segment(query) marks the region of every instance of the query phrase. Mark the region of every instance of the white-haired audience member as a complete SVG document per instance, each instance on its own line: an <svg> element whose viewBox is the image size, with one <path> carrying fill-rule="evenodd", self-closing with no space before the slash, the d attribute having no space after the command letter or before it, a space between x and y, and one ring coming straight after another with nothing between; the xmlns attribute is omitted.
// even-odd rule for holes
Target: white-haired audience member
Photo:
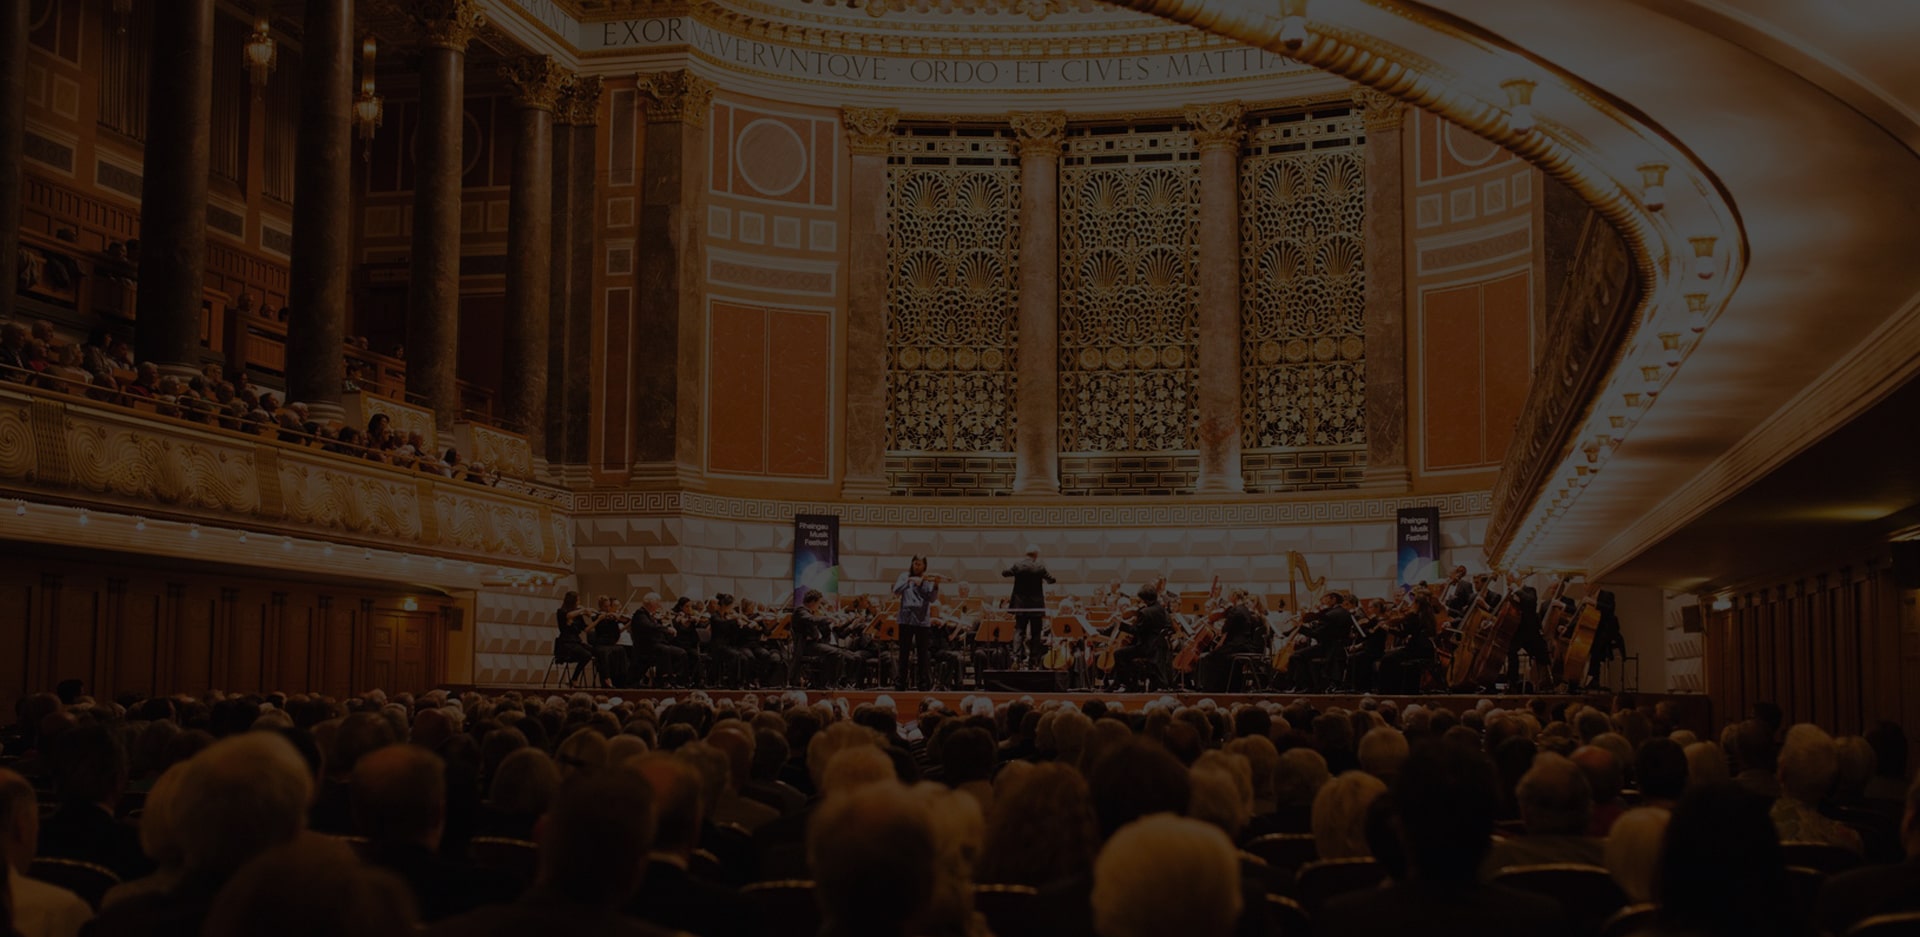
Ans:
<svg viewBox="0 0 1920 937"><path fill-rule="evenodd" d="M1387 785L1377 776L1365 771L1348 771L1324 784L1315 799L1312 811L1312 831L1319 859L1359 858L1371 856L1371 851L1366 838L1367 817L1374 801L1387 792Z"/></svg>
<svg viewBox="0 0 1920 937"><path fill-rule="evenodd" d="M1790 728L1778 753L1777 772L1781 794L1770 814L1783 841L1817 842L1840 846L1858 853L1863 852L1862 839L1856 831L1821 814L1819 808L1832 791L1838 768L1836 747L1832 737L1816 726L1801 723Z"/></svg>
<svg viewBox="0 0 1920 937"><path fill-rule="evenodd" d="M1371 729L1361 738L1358 748L1358 758L1361 770L1385 782L1389 783L1409 755L1409 745L1404 735L1399 731L1383 726Z"/></svg>
<svg viewBox="0 0 1920 937"><path fill-rule="evenodd" d="M1816 920L1826 934L1844 934L1861 921L1872 916L1920 911L1920 779L1909 787L1899 827L1899 832L1906 861L1898 864L1869 866L1838 875L1828 880L1820 892L1816 907Z"/></svg>
<svg viewBox="0 0 1920 937"><path fill-rule="evenodd" d="M1195 820L1162 815L1135 821L1113 835L1096 858L1091 900L1095 927L1100 937L1225 937L1233 932L1243 906L1237 856L1233 843L1218 828Z"/></svg>
<svg viewBox="0 0 1920 937"><path fill-rule="evenodd" d="M981 852L985 834L984 819L977 802L966 794L937 783L921 782L908 790L926 809L935 844L935 881L928 912L917 931L917 937L993 937L985 921L975 910L973 899L973 866Z"/></svg>
<svg viewBox="0 0 1920 937"><path fill-rule="evenodd" d="M11 913L13 928L22 937L74 937L93 914L86 902L70 891L25 876L34 858L38 830L39 808L31 783L12 770L0 769L0 854L5 864L6 904Z"/></svg>
<svg viewBox="0 0 1920 937"><path fill-rule="evenodd" d="M222 890L209 912L204 937L251 937L268 934L297 937L409 937L416 932L414 906L405 884L391 872L359 863L344 842L319 836L307 836L269 850L247 863Z"/></svg>
<svg viewBox="0 0 1920 937"><path fill-rule="evenodd" d="M928 916L936 886L939 849L933 825L925 805L896 782L869 785L851 794L829 795L815 815L806 839L810 865L815 870L816 898L824 918L821 937L909 937Z"/></svg>
<svg viewBox="0 0 1920 937"><path fill-rule="evenodd" d="M1658 872L1658 863L1671 814L1671 810L1655 808L1638 808L1627 812L1616 822L1604 844L1605 868L1633 904L1654 902L1654 888Z"/></svg>
<svg viewBox="0 0 1920 937"><path fill-rule="evenodd" d="M1520 779L1515 793L1526 834L1507 838L1495 844L1482 871L1489 876L1506 867L1558 863L1575 863L1600 866L1604 858L1603 840L1588 835L1594 805L1588 773L1572 760L1550 752L1537 755L1532 768Z"/></svg>

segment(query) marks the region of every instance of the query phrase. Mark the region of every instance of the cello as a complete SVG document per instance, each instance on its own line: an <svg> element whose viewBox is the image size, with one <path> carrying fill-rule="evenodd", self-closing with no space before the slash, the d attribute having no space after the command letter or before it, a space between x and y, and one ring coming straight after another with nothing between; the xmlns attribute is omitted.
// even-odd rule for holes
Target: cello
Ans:
<svg viewBox="0 0 1920 937"><path fill-rule="evenodd" d="M1447 683L1449 687L1468 687L1477 682L1486 632L1494 622L1498 608L1491 609L1486 606L1483 592L1476 594L1472 607L1461 621L1447 667ZM1502 607L1511 596L1502 596Z"/></svg>
<svg viewBox="0 0 1920 937"><path fill-rule="evenodd" d="M1581 607L1575 618L1562 663L1562 675L1570 688L1578 688L1585 682L1594 639L1603 614L1597 603L1596 592L1590 584L1587 596L1583 597Z"/></svg>
<svg viewBox="0 0 1920 937"><path fill-rule="evenodd" d="M1509 647L1526 613L1523 596L1531 591L1518 585L1521 577L1506 576L1507 589L1488 629L1479 651L1479 659L1474 676L1474 682L1488 684L1498 677L1501 666L1505 663Z"/></svg>
<svg viewBox="0 0 1920 937"><path fill-rule="evenodd" d="M1223 636L1220 626L1225 616L1225 606L1221 604L1222 590L1220 578L1216 575L1213 579L1208 599L1209 606L1218 606L1209 609L1207 616L1174 657L1171 666L1174 672L1182 674L1192 673L1200 656L1216 645Z"/></svg>

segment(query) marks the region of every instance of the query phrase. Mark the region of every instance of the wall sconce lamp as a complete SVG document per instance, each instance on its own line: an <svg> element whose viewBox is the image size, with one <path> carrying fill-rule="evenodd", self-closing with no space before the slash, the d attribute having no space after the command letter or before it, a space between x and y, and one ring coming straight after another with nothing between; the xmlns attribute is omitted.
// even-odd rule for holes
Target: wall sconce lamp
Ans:
<svg viewBox="0 0 1920 937"><path fill-rule="evenodd" d="M1690 330L1696 334L1703 333L1708 323L1708 314L1707 295L1703 293L1691 293L1684 296L1688 309Z"/></svg>
<svg viewBox="0 0 1920 937"><path fill-rule="evenodd" d="M1703 280L1711 279L1717 270L1714 255L1717 240L1716 236L1692 237L1689 241L1693 248L1695 256L1692 261L1692 271L1694 275Z"/></svg>
<svg viewBox="0 0 1920 937"><path fill-rule="evenodd" d="M1290 52L1297 52L1308 38L1306 19L1307 0L1281 0L1282 21L1279 39L1283 46Z"/></svg>
<svg viewBox="0 0 1920 937"><path fill-rule="evenodd" d="M352 119L358 139L362 142L363 160L370 162L371 140L382 123L384 114L384 103L382 97L375 92L375 61L377 54L377 39L370 34L363 39L361 52L362 58L362 74L359 91L353 103Z"/></svg>
<svg viewBox="0 0 1920 937"><path fill-rule="evenodd" d="M1650 211L1659 212L1664 206L1666 197L1664 179L1669 168L1666 164L1648 163L1637 167L1642 178L1643 186L1642 196L1645 207Z"/></svg>
<svg viewBox="0 0 1920 937"><path fill-rule="evenodd" d="M1536 83L1530 80L1516 78L1502 82L1501 86L1507 93L1509 109L1509 126L1514 132L1524 134L1534 129L1535 121L1531 100Z"/></svg>
<svg viewBox="0 0 1920 937"><path fill-rule="evenodd" d="M277 46L271 35L269 18L264 13L257 17L243 50L244 64L249 74L252 85L257 91L264 89L277 62Z"/></svg>
<svg viewBox="0 0 1920 937"><path fill-rule="evenodd" d="M1680 334L1676 332L1665 332L1658 335L1661 342L1665 364L1669 367L1677 367L1683 359Z"/></svg>

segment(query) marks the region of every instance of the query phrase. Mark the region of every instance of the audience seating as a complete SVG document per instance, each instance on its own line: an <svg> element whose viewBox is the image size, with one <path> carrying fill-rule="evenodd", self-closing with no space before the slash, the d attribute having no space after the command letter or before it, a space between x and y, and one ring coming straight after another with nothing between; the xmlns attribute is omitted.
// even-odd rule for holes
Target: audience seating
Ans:
<svg viewBox="0 0 1920 937"><path fill-rule="evenodd" d="M1781 843L1786 865L1814 869L1827 877L1857 868L1861 863L1861 856L1843 847L1826 843L1793 841Z"/></svg>
<svg viewBox="0 0 1920 937"><path fill-rule="evenodd" d="M766 937L817 937L821 927L821 917L815 898L813 881L782 880L749 884L741 891L757 905L766 924Z"/></svg>
<svg viewBox="0 0 1920 937"><path fill-rule="evenodd" d="M1575 863L1555 863L1512 867L1500 871L1494 878L1494 883L1551 897L1561 902L1576 934L1598 934L1606 922L1629 902L1627 897L1605 868Z"/></svg>
<svg viewBox="0 0 1920 937"><path fill-rule="evenodd" d="M1257 837L1246 844L1245 851L1261 858L1273 869L1283 871L1290 876L1302 867L1318 858L1314 836L1304 833L1274 833Z"/></svg>
<svg viewBox="0 0 1920 937"><path fill-rule="evenodd" d="M37 858L32 863L28 872L29 877L61 887L74 893L97 910L103 897L108 890L121 883L121 879L106 867L83 861L55 858Z"/></svg>
<svg viewBox="0 0 1920 937"><path fill-rule="evenodd" d="M1282 937L1294 937L1311 933L1310 918L1305 908L1295 899L1281 895L1267 894L1266 903L1269 919L1274 923Z"/></svg>
<svg viewBox="0 0 1920 937"><path fill-rule="evenodd" d="M1659 905L1650 903L1628 905L1615 913L1600 927L1599 937L1631 937L1651 928L1658 916Z"/></svg>
<svg viewBox="0 0 1920 937"><path fill-rule="evenodd" d="M974 886L975 909L986 921L991 931L999 937L1019 937L1033 931L1036 923L1036 908L1039 899L1037 889L1030 886L1014 884L988 884Z"/></svg>
<svg viewBox="0 0 1920 937"><path fill-rule="evenodd" d="M1310 914L1318 912L1328 900L1347 893L1375 887L1381 884L1387 878L1385 866L1371 858L1318 859L1301 867L1296 874L1295 894L1299 902Z"/></svg>
<svg viewBox="0 0 1920 937"><path fill-rule="evenodd" d="M1874 916L1860 922L1850 929L1844 937L1920 937L1920 911Z"/></svg>
<svg viewBox="0 0 1920 937"><path fill-rule="evenodd" d="M1787 868L1789 884L1793 899L1793 905L1804 927L1816 920L1815 913L1819 893L1826 880L1827 876L1818 869L1790 864Z"/></svg>
<svg viewBox="0 0 1920 937"><path fill-rule="evenodd" d="M477 866L496 870L513 877L523 888L531 886L537 876L539 867L538 846L533 842L505 837L475 836L469 842L468 857Z"/></svg>

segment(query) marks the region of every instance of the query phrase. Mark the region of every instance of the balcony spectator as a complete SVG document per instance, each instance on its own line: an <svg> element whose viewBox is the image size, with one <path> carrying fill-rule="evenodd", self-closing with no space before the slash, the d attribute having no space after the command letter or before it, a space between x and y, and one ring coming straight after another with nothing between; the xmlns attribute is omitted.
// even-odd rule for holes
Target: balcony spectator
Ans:
<svg viewBox="0 0 1920 937"><path fill-rule="evenodd" d="M28 369L28 344L30 337L28 330L18 323L9 322L0 326L0 368L5 370L4 378L19 382L27 377L21 373Z"/></svg>

